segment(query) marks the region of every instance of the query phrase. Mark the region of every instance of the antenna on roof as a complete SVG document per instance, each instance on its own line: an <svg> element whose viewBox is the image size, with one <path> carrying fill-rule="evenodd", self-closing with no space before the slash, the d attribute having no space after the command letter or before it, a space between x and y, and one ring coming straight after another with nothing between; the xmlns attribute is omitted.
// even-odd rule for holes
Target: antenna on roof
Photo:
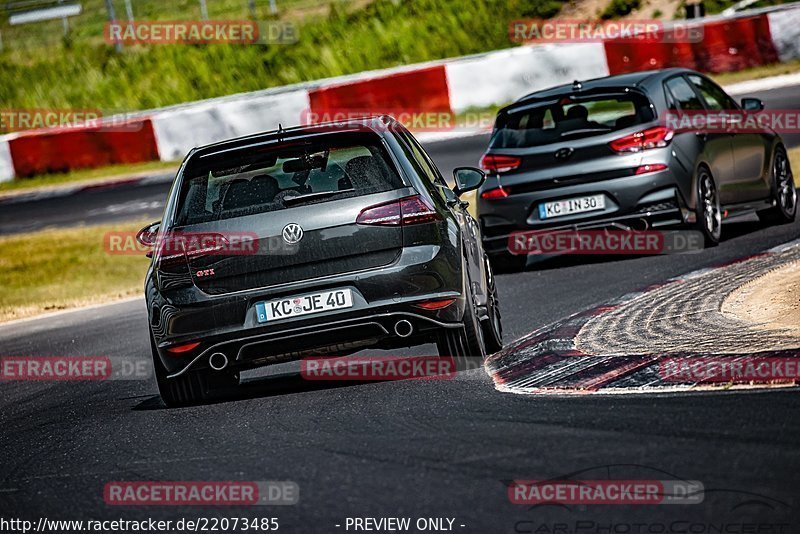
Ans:
<svg viewBox="0 0 800 534"><path fill-rule="evenodd" d="M283 133L284 131L281 123L279 123L278 134L278 142L282 142L283 140Z"/></svg>
<svg viewBox="0 0 800 534"><path fill-rule="evenodd" d="M578 80L574 80L572 86L573 91L579 91L582 89L582 85L580 81Z"/></svg>

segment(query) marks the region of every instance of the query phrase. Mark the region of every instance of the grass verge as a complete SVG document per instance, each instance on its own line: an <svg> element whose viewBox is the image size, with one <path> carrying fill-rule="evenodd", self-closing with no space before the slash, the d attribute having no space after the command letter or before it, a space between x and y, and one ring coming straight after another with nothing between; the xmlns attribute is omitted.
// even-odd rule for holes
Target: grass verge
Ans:
<svg viewBox="0 0 800 534"><path fill-rule="evenodd" d="M800 59L787 62L755 67L735 72L713 74L709 75L720 85L729 85L740 82L800 72Z"/></svg>
<svg viewBox="0 0 800 534"><path fill-rule="evenodd" d="M106 231L138 231L148 221L138 221L109 225L49 230L0 238L0 269L4 273L0 285L0 321L7 321L52 311L108 302L142 294L143 281L149 260L142 255L113 255L106 252L103 239Z"/></svg>

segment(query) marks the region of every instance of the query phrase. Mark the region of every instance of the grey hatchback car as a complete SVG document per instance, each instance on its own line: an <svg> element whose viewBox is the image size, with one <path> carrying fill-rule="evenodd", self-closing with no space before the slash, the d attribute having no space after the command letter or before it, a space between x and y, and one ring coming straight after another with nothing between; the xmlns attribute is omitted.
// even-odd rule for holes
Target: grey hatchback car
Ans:
<svg viewBox="0 0 800 534"><path fill-rule="evenodd" d="M154 247L145 286L151 344L157 385L166 405L185 405L211 398L216 390L238 384L240 371L307 356L344 356L368 347L390 349L435 342L440 356L451 357L456 364L481 360L503 346L499 307L491 268L481 246L477 224L458 195L478 188L486 176L477 168L454 169L455 189L450 188L422 147L402 125L386 116L360 120L285 129L227 141L192 150L181 166L168 197L162 220L139 231L139 241Z"/></svg>
<svg viewBox="0 0 800 534"><path fill-rule="evenodd" d="M526 96L499 111L487 151L480 161L489 176L479 190L477 208L484 247L496 268L510 271L524 267L527 257L508 253L508 236L517 231L603 228L640 229L691 226L702 232L707 246L719 243L723 219L754 210L762 220L781 223L795 220L796 192L786 149L780 136L771 129L710 131L671 128L667 116L731 112L742 114L761 111L764 106L759 99L744 98L740 106L708 77L689 69L666 69L607 77L555 87Z"/></svg>

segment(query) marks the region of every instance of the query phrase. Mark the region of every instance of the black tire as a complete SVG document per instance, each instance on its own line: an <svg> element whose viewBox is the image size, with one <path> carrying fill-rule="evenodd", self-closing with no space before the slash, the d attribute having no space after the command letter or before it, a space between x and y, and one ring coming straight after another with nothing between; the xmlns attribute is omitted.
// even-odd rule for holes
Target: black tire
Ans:
<svg viewBox="0 0 800 534"><path fill-rule="evenodd" d="M156 350L154 339L151 333L151 347L154 365L155 376L160 396L166 407L180 407L196 405L211 400L214 389L218 387L230 387L238 385L239 379L238 373L232 372L223 372L211 374L200 370L190 370L175 378L167 378L167 371L164 367Z"/></svg>
<svg viewBox="0 0 800 534"><path fill-rule="evenodd" d="M482 321L481 324L487 354L493 354L503 348L502 331L502 322L496 286L496 281L491 264L487 257L485 263L486 263L487 303L487 318Z"/></svg>
<svg viewBox="0 0 800 534"><path fill-rule="evenodd" d="M722 214L719 197L718 189L714 179L707 167L702 166L698 169L697 182L697 198L695 210L697 219L696 228L703 234L706 248L715 246L719 243L721 236Z"/></svg>
<svg viewBox="0 0 800 534"><path fill-rule="evenodd" d="M495 273L517 273L523 271L527 264L528 259L526 255L515 255L508 253L498 253L489 255L489 261L493 268Z"/></svg>
<svg viewBox="0 0 800 534"><path fill-rule="evenodd" d="M758 217L763 223L772 224L784 224L793 222L796 216L797 206L797 195L793 175L788 157L783 147L778 147L775 152L771 172L771 179L772 197L776 205L769 209L757 212Z"/></svg>
<svg viewBox="0 0 800 534"><path fill-rule="evenodd" d="M480 323L472 296L471 288L467 285L465 292L465 308L462 327L456 328L448 328L441 332L437 340L437 347L439 356L453 358L457 371L472 369L482 366L486 356L486 348Z"/></svg>

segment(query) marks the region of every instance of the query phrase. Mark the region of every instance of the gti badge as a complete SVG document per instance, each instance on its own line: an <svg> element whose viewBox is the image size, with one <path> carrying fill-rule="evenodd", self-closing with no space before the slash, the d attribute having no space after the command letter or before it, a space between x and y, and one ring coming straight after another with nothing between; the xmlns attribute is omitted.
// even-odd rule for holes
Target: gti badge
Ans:
<svg viewBox="0 0 800 534"><path fill-rule="evenodd" d="M302 238L304 234L302 227L296 223L289 223L283 228L282 233L283 240L288 244L295 244L299 242Z"/></svg>
<svg viewBox="0 0 800 534"><path fill-rule="evenodd" d="M555 152L554 157L557 159L567 159L573 154L574 150L574 149L569 147L565 147L560 149Z"/></svg>

